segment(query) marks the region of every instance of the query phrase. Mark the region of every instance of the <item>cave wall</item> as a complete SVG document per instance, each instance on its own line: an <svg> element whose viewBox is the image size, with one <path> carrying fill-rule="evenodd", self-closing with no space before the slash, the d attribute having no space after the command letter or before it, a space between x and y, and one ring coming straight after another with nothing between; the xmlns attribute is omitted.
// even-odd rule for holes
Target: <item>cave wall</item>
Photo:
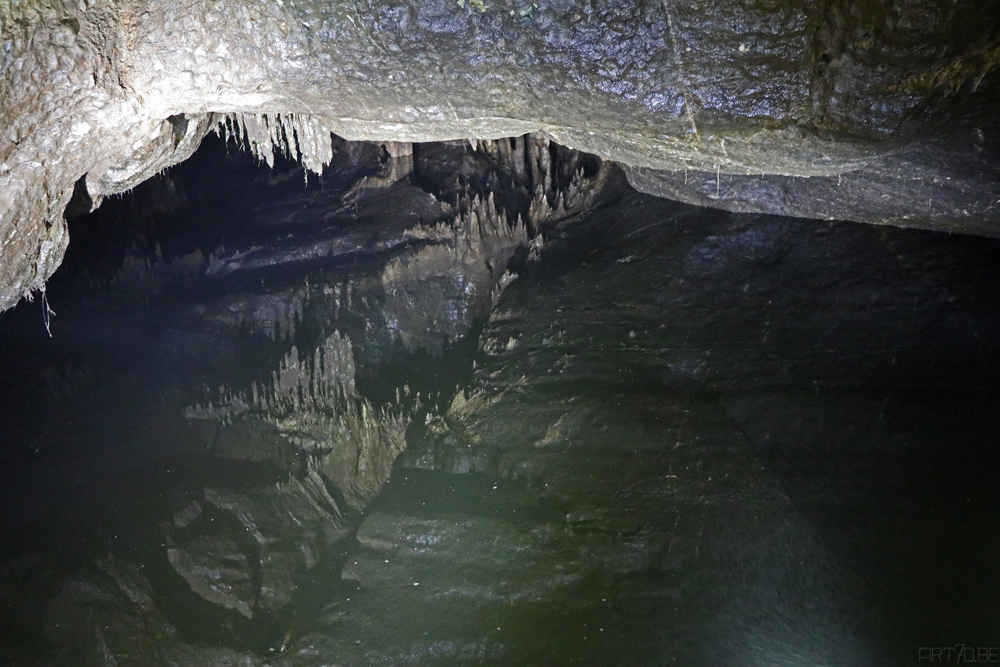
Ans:
<svg viewBox="0 0 1000 667"><path fill-rule="evenodd" d="M158 171L187 158L225 113L254 114L278 140L285 140L312 168L328 159L328 133L351 139L416 141L513 136L535 131L559 143L623 163L637 188L672 198L736 210L761 210L819 218L841 218L992 235L1000 235L1000 195L995 108L1000 50L1000 3L942 0L864 1L733 0L722 2L602 2L579 0L325 0L185 0L0 0L0 310L39 289L60 263L69 240L62 214L82 176L92 202L132 187ZM290 122L267 122L280 113Z"/></svg>

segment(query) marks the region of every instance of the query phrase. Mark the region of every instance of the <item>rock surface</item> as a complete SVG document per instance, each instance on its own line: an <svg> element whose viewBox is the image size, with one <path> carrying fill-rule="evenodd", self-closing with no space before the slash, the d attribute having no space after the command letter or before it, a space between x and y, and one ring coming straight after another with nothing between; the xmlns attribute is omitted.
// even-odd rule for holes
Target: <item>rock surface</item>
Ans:
<svg viewBox="0 0 1000 667"><path fill-rule="evenodd" d="M527 257L545 244L539 226L590 208L610 176L607 166L552 145L540 136L511 140L414 147L341 144L320 179L278 155L273 171L216 139L181 173L169 174L72 223L87 242L76 248L49 294L62 313L51 338L35 336L40 320L9 313L8 332L23 331L21 354L4 354L11 376L36 378L4 395L3 440L30 443L27 449L3 447L6 497L12 510L0 518L6 552L0 554L0 588L13 601L0 617L0 660L10 657L9 628L28 628L23 643L32 660L82 665L162 659L167 664L250 664L288 644L288 625L301 625L303 599L330 591L317 573L338 566L364 511L388 481L412 417L459 381L442 357L473 352L467 336L478 329ZM64 415L77 411L89 427L38 433L29 410L44 403ZM69 525L54 551L33 543L33 512L62 514ZM87 358L65 367L55 361L36 377L29 345L42 356ZM219 189L212 170L234 168L252 184ZM52 472L52 457L67 443L72 461ZM116 248L96 262L87 261L87 249ZM50 502L32 503L26 496L51 493ZM115 626L90 633L90 621ZM122 217L141 220L138 226L121 226Z"/></svg>
<svg viewBox="0 0 1000 667"><path fill-rule="evenodd" d="M388 148L339 144L321 182L279 155L218 201L217 167L253 161L214 138L188 163L74 224L91 249L116 248L115 257L71 254L52 287L51 339L36 308L6 312L0 344L0 594L0 660L26 666L144 665L320 667L326 665L660 665L913 665L922 646L969 642L991 647L997 643L996 554L1000 300L998 241L893 228L706 210L637 194L616 169L537 138ZM422 306L404 319L392 287ZM117 224L142 208L141 226Z"/></svg>
<svg viewBox="0 0 1000 667"><path fill-rule="evenodd" d="M61 260L68 241L62 215L78 182L83 200L121 192L189 155L224 113L243 114L243 128L262 154L291 151L315 171L330 157L329 132L351 139L401 142L515 136L536 131L559 143L642 169L675 173L632 179L639 188L728 207L911 225L995 235L997 134L994 114L1000 46L998 3L906 0L889 4L855 0L802 4L789 2L679 3L477 0L276 3L259 0L219 3L118 0L33 0L0 5L0 235L0 309L43 287ZM721 200L676 184L678 172L765 176L764 193ZM987 150L960 197L925 184L932 197L910 196L913 177L932 182L955 178L954 166L934 159L936 148L925 149L928 134L951 146L959 163ZM867 183L867 189L830 190L813 206L814 182L786 177L849 175L848 182ZM788 190L794 206L774 201L773 190ZM872 197L899 200L893 208L871 203ZM912 165L891 159L903 151Z"/></svg>
<svg viewBox="0 0 1000 667"><path fill-rule="evenodd" d="M972 288L973 274L990 275L996 244L840 223L819 225L788 219L709 212L632 194L608 212L566 227L537 266L508 289L483 333L474 383L410 445L388 487L357 531L359 549L346 560L341 577L358 587L319 615L316 626L290 648L289 664L312 667L333 654L348 664L480 665L667 664L703 665L913 665L927 638L944 643L950 627L986 643L995 641L992 594L973 583L996 575L992 546L976 546L998 503L994 485L996 419L982 419L998 387L995 291Z"/></svg>

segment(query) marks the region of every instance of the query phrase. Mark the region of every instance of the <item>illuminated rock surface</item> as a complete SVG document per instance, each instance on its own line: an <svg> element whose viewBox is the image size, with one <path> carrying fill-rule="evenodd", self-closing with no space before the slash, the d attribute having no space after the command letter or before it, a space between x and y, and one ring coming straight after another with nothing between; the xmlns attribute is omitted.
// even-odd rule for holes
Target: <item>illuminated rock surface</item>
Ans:
<svg viewBox="0 0 1000 667"><path fill-rule="evenodd" d="M189 155L224 113L240 114L252 140L270 137L290 143L314 171L330 158L329 132L348 138L402 142L516 136L529 132L626 164L635 187L684 201L726 208L997 235L997 66L1000 61L1000 4L943 0L705 3L545 0L344 2L249 0L216 3L119 0L33 0L0 4L0 309L41 288L62 259L68 240L62 214L78 181L92 200L130 188ZM257 141L262 156L274 151Z"/></svg>

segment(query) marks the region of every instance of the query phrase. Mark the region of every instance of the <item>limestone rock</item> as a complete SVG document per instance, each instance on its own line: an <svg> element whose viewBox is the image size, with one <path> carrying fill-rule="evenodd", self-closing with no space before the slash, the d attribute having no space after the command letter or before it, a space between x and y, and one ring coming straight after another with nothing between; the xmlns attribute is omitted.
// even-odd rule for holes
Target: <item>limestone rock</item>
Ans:
<svg viewBox="0 0 1000 667"><path fill-rule="evenodd" d="M108 555L85 572L67 581L60 592L49 605L45 617L45 634L55 644L73 656L75 664L91 666L114 664L140 656L155 655L157 645L171 641L177 631L155 605L153 586L138 565Z"/></svg>
<svg viewBox="0 0 1000 667"><path fill-rule="evenodd" d="M255 598L248 559L233 541L215 536L198 538L184 548L172 547L166 551L172 566L191 586L194 591L204 599L227 609L233 609L248 618L252 617Z"/></svg>
<svg viewBox="0 0 1000 667"><path fill-rule="evenodd" d="M741 175L826 176L887 172L877 195L904 200L892 216L872 213L862 201L860 220L879 216L887 221L977 232L996 227L937 212L909 193L906 168L886 168L879 160L908 151L932 134L967 158L982 150L995 157L1000 26L997 0L976 3L848 0L804 4L791 2L671 3L496 0L492 3L414 0L358 5L317 0L215 3L119 0L71 3L30 0L0 7L0 235L0 309L39 289L58 266L68 241L61 214L82 176L91 199L124 190L189 155L222 114L240 114L247 137L265 159L274 149L270 137L314 170L329 158L328 132L350 139L403 142L517 136L536 131L553 141L643 169ZM983 206L996 175L996 158L991 156L971 179L968 206ZM941 180L955 175L930 152L916 151L916 167ZM852 206L807 206L803 195L802 214L821 218L850 213Z"/></svg>

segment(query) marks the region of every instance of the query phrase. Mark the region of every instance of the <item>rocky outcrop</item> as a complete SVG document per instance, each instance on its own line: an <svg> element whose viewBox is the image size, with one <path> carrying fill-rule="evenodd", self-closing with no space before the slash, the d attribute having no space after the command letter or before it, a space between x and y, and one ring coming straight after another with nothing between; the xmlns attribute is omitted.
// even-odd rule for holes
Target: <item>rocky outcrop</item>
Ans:
<svg viewBox="0 0 1000 667"><path fill-rule="evenodd" d="M251 618L255 609L277 610L288 604L295 589L294 573L311 567L349 530L345 514L362 510L387 481L394 461L404 448L407 417L376 408L356 394L354 360L350 341L334 332L311 358L301 359L294 347L268 384L252 386L252 396L231 396L224 404L192 407L184 412L189 419L220 420L227 425L244 426L233 438L216 437L226 445L215 454L228 460L263 461L289 467L294 474L272 486L243 490L205 488L204 501L237 521L226 523L200 514L192 521L181 521L189 539L181 546L173 545L168 551L171 566L206 600ZM177 537L173 525L165 525L171 544ZM251 548L240 548L240 536ZM260 442L270 443L262 452Z"/></svg>
<svg viewBox="0 0 1000 667"><path fill-rule="evenodd" d="M28 655L54 654L45 664L257 664L298 642L316 612L302 610L342 586L341 562L363 517L387 483L414 420L448 402L475 351L475 335L516 273L536 264L553 226L619 193L620 175L603 162L568 151L539 136L418 146L338 143L321 180L277 154L273 172L214 137L193 160L72 223L88 235L49 292L60 312L52 340L26 334L38 344L87 348L78 362L50 359L43 370L22 372L39 380L37 388L12 381L23 373L10 369L5 415L19 412L7 398L20 390L19 404L113 421L127 414L129 426L61 430L41 441L24 436L45 483L23 477L21 486L4 485L6 498L50 492L88 497L57 503L75 518L64 521L75 529L48 538L67 545L74 559L49 558L47 548L21 544L0 562L0 586L13 601L0 619L2 660L12 644ZM248 166L249 183L222 193L203 177L221 162ZM42 474L56 441L73 442L76 461L52 475ZM92 456L87 433L96 435L95 447L121 444L121 456ZM117 254L88 265L83 248L115 247ZM17 644L8 628L42 628L46 631ZM30 367L31 353L2 355L10 367ZM21 323L22 308L6 320L38 329L37 317ZM135 493L120 491L123 479L134 480ZM106 500L128 508L125 512L100 506ZM149 477L176 475L159 487ZM109 485L89 486L99 476Z"/></svg>
<svg viewBox="0 0 1000 667"><path fill-rule="evenodd" d="M536 265L508 289L484 330L472 386L413 437L392 482L357 531L358 548L345 562L340 576L358 587L328 606L289 652L294 665L319 666L329 654L348 664L676 664L693 665L905 664L944 619L985 640L996 632L978 613L992 596L977 584L989 569L966 553L992 561L992 547L976 545L992 514L972 507L994 487L994 468L978 473L984 461L995 461L995 422L977 417L996 384L993 267L997 246L966 237L706 211L631 193L617 206L573 222ZM931 585L910 575L925 568L954 574ZM940 544L943 533L963 546Z"/></svg>
<svg viewBox="0 0 1000 667"><path fill-rule="evenodd" d="M133 664L155 664L197 667L222 667L226 666L255 667L264 663L260 657L219 646L211 647L194 646L173 641L179 632L153 601L154 587L141 567L110 555L99 561L85 573L67 582L49 607L45 621L45 632L48 638L61 648L59 660L82 665Z"/></svg>
<svg viewBox="0 0 1000 667"><path fill-rule="evenodd" d="M5 315L3 425L0 660L26 665L402 665L661 664L668 656L686 665L802 664L898 664L943 628L961 628L983 646L993 638L995 553L985 536L995 521L997 322L996 244L968 237L698 209L613 187L621 173L534 135L511 140L392 148L338 145L322 186L293 167L259 173L281 193L230 213L245 225L225 228L225 250L198 225L180 225L156 254L153 231L124 265L93 281L64 276L49 289L59 314L47 339L35 308ZM169 179L198 202L181 166ZM408 311L389 296L393 287L421 306ZM433 337L458 337L427 352Z"/></svg>
<svg viewBox="0 0 1000 667"><path fill-rule="evenodd" d="M948 144L957 140L949 136L946 141L916 142L891 153L871 159L863 168L834 175L816 175L805 178L786 175L753 175L691 170L663 171L626 167L629 182L640 191L691 204L746 213L768 213L792 217L856 221L997 237L1000 230L1000 164L997 160L999 144L989 147L972 143L957 146Z"/></svg>
<svg viewBox="0 0 1000 667"><path fill-rule="evenodd" d="M412 238L432 242L416 252L391 260L382 271L380 277L385 297L383 308L389 331L411 350L421 347L437 350L443 337L453 343L467 332L477 314L489 313L504 289L515 277L505 268L517 249L528 245L527 228L519 219L511 226L502 210L498 213L492 193L486 200L476 197L468 202L468 211L461 213L451 224L441 223L433 227L422 226L408 231Z"/></svg>
<svg viewBox="0 0 1000 667"><path fill-rule="evenodd" d="M330 157L326 139L331 131L347 138L402 142L516 136L537 131L551 140L643 170L635 185L657 192L742 210L750 208L996 234L996 127L990 110L997 100L998 4L907 1L888 4L854 0L801 4L791 2L707 4L499 0L490 3L443 0L350 4L321 1L204 3L124 0L34 1L0 5L0 236L0 309L43 287L60 262L68 241L61 215L79 181L93 200L126 189L189 155L222 114L241 113L249 139L264 156L276 140L315 170ZM722 175L764 176L763 190L722 197ZM676 179L688 172L717 175L716 198L703 186L680 188ZM936 186L973 160L961 197ZM846 174L853 187L816 193L809 177L834 178ZM909 196L913 169L933 196ZM954 157L942 162L934 157L943 144ZM893 207L871 204L872 197L898 200ZM775 205L774 190L791 192Z"/></svg>
<svg viewBox="0 0 1000 667"><path fill-rule="evenodd" d="M196 593L207 601L238 612L246 617L251 618L256 595L251 580L249 562L236 544L230 540L217 536L199 538L184 547L171 546L167 552L170 563L174 568L189 584Z"/></svg>
<svg viewBox="0 0 1000 667"><path fill-rule="evenodd" d="M545 242L542 226L593 208L603 193L621 185L609 183L611 164L562 148L535 134L510 139L458 142L414 148L406 144L384 147L378 170L323 189L309 189L284 204L270 204L249 227L211 255L201 283L221 288L237 283L268 283L267 289L235 290L203 306L202 325L232 330L243 327L275 337L289 336L304 323L325 330L335 325L351 335L364 354L386 358L398 342L406 352L422 349L435 353L465 336L478 318L485 317L515 275L514 266L527 257L537 257ZM142 274L175 275L174 265L190 265L189 256ZM336 160L351 162L349 144L337 152Z"/></svg>
<svg viewBox="0 0 1000 667"><path fill-rule="evenodd" d="M68 580L46 610L46 635L79 664L117 664L134 660L158 664L259 664L261 658L228 649L192 646L191 618L211 626L233 627L269 629L292 602L304 575L330 554L332 549L356 528L358 514L384 486L397 456L405 447L406 418L397 411L379 410L357 395L351 342L335 333L309 358L302 360L294 349L269 381L253 387L249 396L231 396L219 404L195 406L185 412L189 419L224 423L223 429L244 428L227 438L216 437L221 446L214 456L232 466L246 465L247 476L236 483L219 481L198 491L176 510L172 519L159 525L166 569L119 560L109 555ZM269 467L288 467L276 482L264 473Z"/></svg>

